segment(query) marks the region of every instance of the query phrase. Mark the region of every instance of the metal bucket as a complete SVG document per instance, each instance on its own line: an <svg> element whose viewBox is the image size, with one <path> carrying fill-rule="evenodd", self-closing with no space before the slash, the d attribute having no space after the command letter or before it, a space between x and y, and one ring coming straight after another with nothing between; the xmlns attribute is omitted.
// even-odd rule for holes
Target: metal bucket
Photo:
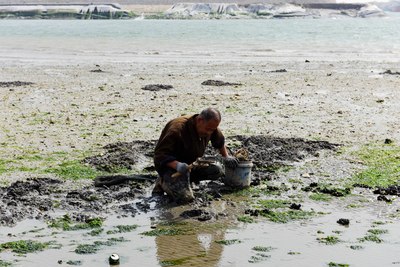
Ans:
<svg viewBox="0 0 400 267"><path fill-rule="evenodd" d="M240 161L238 165L235 169L233 169L226 167L225 170L225 174L224 181L225 185L227 185L240 188L249 187L251 182L251 168L253 167L253 163L250 161Z"/></svg>

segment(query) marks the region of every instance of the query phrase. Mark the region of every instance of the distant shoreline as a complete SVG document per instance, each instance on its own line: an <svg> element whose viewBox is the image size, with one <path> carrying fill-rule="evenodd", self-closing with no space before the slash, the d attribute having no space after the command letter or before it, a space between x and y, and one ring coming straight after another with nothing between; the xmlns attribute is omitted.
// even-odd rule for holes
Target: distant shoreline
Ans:
<svg viewBox="0 0 400 267"><path fill-rule="evenodd" d="M43 4L0 4L0 19L133 19L137 18L146 19L221 19L260 18L264 19L279 18L292 18L296 17L307 18L338 17L380 17L385 16L385 12L374 5L364 4L332 3L315 3L293 4L284 3L278 4L249 4L227 3L179 3L172 6L166 5L128 5L124 6L118 3L98 4L70 4L66 3L58 4L53 4L45 3Z"/></svg>

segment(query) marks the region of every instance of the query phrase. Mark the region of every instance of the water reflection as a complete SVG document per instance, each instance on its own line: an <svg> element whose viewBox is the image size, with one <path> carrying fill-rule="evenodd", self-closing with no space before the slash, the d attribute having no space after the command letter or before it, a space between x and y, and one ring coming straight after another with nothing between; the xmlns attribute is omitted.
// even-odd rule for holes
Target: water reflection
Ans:
<svg viewBox="0 0 400 267"><path fill-rule="evenodd" d="M162 266L172 266L176 265L183 266L218 266L220 262L224 247L222 244L215 242L225 240L225 234L228 224L220 221L215 221L201 222L194 219L182 219L179 215L184 209L182 206L169 209L162 214L162 222L157 225L157 229L169 229L171 234L157 236L155 239L158 263Z"/></svg>

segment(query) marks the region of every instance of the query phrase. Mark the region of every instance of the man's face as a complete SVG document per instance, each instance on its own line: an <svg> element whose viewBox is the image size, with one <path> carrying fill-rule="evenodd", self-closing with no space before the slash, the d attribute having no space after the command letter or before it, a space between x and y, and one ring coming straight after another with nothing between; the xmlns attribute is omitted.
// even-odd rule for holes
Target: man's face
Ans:
<svg viewBox="0 0 400 267"><path fill-rule="evenodd" d="M217 120L213 120L205 121L204 119L200 118L198 118L197 123L197 131L199 136L202 137L206 137L211 136L212 133L216 130L219 125L220 122Z"/></svg>

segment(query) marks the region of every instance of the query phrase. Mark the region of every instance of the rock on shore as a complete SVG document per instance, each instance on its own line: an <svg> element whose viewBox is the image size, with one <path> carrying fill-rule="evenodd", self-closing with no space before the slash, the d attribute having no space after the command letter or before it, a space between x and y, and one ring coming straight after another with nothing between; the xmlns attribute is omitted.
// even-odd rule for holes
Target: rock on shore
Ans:
<svg viewBox="0 0 400 267"><path fill-rule="evenodd" d="M180 19L187 19L192 18L196 19L215 18L280 18L303 17L309 17L313 18L341 16L358 17L385 16L385 13L381 9L374 5L354 4L306 4L302 5L285 3L281 4L257 4L241 5L230 3L177 3L164 13L167 18Z"/></svg>

